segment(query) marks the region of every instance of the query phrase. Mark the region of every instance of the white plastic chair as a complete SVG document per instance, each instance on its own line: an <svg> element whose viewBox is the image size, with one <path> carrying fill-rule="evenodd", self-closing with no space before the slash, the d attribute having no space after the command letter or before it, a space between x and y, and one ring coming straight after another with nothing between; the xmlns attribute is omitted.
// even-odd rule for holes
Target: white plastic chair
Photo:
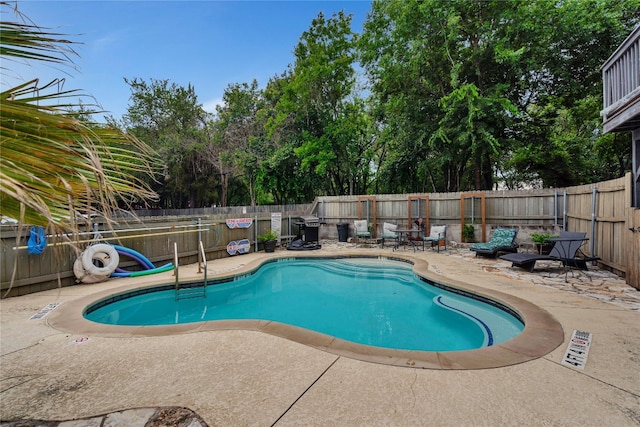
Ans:
<svg viewBox="0 0 640 427"><path fill-rule="evenodd" d="M395 248L398 246L398 233L396 232L397 228L397 224L385 222L383 224L383 231L382 236L381 247L384 248L385 240L392 240Z"/></svg>
<svg viewBox="0 0 640 427"><path fill-rule="evenodd" d="M371 238L371 234L368 229L368 221L366 220L354 220L354 226L356 242L356 248L361 237L362 238L369 239Z"/></svg>
<svg viewBox="0 0 640 427"><path fill-rule="evenodd" d="M436 246L439 253L440 246L440 242L444 242L444 248L446 251L446 231L447 225L442 225L440 226L430 226L430 232L429 236L425 236L423 239L423 249L426 242L430 243L431 247Z"/></svg>

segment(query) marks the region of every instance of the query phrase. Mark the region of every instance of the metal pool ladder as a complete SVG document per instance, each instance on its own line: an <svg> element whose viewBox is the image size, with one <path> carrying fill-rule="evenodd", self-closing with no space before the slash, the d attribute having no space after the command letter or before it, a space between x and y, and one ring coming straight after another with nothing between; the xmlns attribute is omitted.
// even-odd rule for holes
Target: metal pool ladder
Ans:
<svg viewBox="0 0 640 427"><path fill-rule="evenodd" d="M175 289L176 291L175 296L176 300L191 298L206 298L207 276L207 263L204 248L201 240L199 246L200 254L201 254L204 266L204 282L186 283L180 283L178 271L178 260L177 243L174 242L174 263Z"/></svg>

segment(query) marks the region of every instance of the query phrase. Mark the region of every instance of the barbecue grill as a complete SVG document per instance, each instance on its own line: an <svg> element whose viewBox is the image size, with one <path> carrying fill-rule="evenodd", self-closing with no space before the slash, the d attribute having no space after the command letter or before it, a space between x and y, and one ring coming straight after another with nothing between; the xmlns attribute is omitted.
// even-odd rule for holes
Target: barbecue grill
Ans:
<svg viewBox="0 0 640 427"><path fill-rule="evenodd" d="M319 231L320 221L318 217L314 216L304 216L300 217L301 221L298 223L302 239L306 242L318 242Z"/></svg>

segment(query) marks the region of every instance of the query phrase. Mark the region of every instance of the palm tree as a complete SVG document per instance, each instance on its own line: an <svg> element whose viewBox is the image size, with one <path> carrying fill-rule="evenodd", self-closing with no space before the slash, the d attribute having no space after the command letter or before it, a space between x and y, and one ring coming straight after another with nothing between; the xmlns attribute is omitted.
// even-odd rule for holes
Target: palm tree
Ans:
<svg viewBox="0 0 640 427"><path fill-rule="evenodd" d="M76 233L78 218L94 213L100 214L108 220L114 211L135 201L140 202L158 197L146 183L158 164L158 156L148 145L112 126L92 122L85 119L98 111L87 111L86 106L71 100L82 95L75 90L61 90L61 78L40 86L39 79L35 78L0 93L0 215L16 219L21 223L47 227L54 233ZM75 53L70 47L73 43L63 38L62 34L52 33L30 24L14 9L15 15L25 22L0 22L0 57L3 61L2 72L9 59L73 65L71 58ZM2 8L12 8L7 1L0 1Z"/></svg>

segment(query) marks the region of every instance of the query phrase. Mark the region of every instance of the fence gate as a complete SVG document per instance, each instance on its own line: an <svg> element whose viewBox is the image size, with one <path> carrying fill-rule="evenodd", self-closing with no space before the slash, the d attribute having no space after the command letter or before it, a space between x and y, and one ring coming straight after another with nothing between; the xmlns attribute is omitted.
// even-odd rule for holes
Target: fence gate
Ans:
<svg viewBox="0 0 640 427"><path fill-rule="evenodd" d="M626 252L628 258L626 264L626 282L631 286L639 290L640 290L640 208L630 208L628 211L628 220L627 222L628 228L625 233L626 237Z"/></svg>
<svg viewBox="0 0 640 427"><path fill-rule="evenodd" d="M377 213L376 200L375 196L358 196L358 220L366 219L371 227L372 225L372 237L376 239L377 219Z"/></svg>
<svg viewBox="0 0 640 427"><path fill-rule="evenodd" d="M470 220L470 224L474 224L478 214L475 210L475 200L477 197L480 201L480 213L482 242L486 242L486 211L485 194L479 192L477 193L461 193L460 198L460 207L461 229L461 241L465 242L464 234L463 232L465 224L465 199L470 199L471 203L470 206L471 208L469 214Z"/></svg>

